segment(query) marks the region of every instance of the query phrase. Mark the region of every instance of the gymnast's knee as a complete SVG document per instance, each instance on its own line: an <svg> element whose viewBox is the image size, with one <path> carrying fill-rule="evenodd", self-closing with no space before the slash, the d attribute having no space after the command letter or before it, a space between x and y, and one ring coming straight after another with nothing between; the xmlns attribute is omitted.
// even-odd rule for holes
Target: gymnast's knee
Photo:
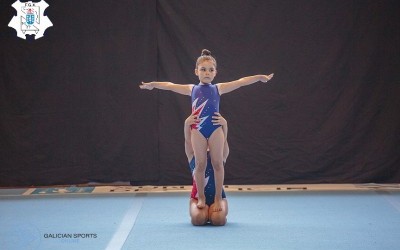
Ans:
<svg viewBox="0 0 400 250"><path fill-rule="evenodd" d="M202 161L204 160L197 160L196 158L196 160L195 164L196 162L195 169L197 171L205 171L207 163L207 161L206 160Z"/></svg>
<svg viewBox="0 0 400 250"><path fill-rule="evenodd" d="M224 226L226 224L227 220L226 215L220 212L215 212L217 213L212 213L210 217L210 223L215 226Z"/></svg>
<svg viewBox="0 0 400 250"><path fill-rule="evenodd" d="M203 213L199 213L191 215L191 223L195 226L201 226L206 224L208 220L207 215L206 215Z"/></svg>
<svg viewBox="0 0 400 250"><path fill-rule="evenodd" d="M212 159L212 165L214 170L217 171L218 171L223 169L223 160L221 159L222 160L216 159Z"/></svg>

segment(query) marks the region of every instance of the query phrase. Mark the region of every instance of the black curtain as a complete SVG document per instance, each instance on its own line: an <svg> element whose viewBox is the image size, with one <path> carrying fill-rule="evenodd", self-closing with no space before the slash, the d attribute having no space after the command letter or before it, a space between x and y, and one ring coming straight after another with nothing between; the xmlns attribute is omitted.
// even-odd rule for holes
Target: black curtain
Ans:
<svg viewBox="0 0 400 250"><path fill-rule="evenodd" d="M234 0L220 1L126 0L50 1L45 13L53 24L39 40L17 38L15 30L7 26L16 11L11 6L14 1L0 1L0 106L0 186L75 184L91 182L131 181L140 184L191 184L191 177L184 151L183 122L190 113L190 98L172 92L139 90L140 81L170 81L182 84L193 84L199 82L194 73L195 61L204 47L211 50L218 60L217 82L225 82L249 75L275 73L274 79L267 84L257 83L221 96L221 112L228 121L231 153L227 161L225 183L231 184L400 182L400 95L399 2L394 0L374 1L322 1L316 0L282 1Z"/></svg>

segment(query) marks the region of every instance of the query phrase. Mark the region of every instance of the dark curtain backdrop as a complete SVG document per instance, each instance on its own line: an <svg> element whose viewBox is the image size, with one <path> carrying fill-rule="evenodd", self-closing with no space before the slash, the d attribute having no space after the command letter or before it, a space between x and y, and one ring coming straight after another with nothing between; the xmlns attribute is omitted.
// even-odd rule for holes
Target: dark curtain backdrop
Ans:
<svg viewBox="0 0 400 250"><path fill-rule="evenodd" d="M400 19L400 5L398 1L339 0L335 1L305 0L268 1L250 0L203 1L191 0L144 0L50 1L46 13L54 25L38 40L17 38L16 31L7 25L16 12L10 5L15 1L1 0L0 5L0 186L75 184L91 182L131 181L140 184L191 184L191 177L184 151L183 123L191 110L189 97L159 90L147 91L137 88L141 81L170 81L182 84L191 84L199 82L194 73L195 61L204 47L211 50L218 60L217 82L231 81L247 75L276 73L274 79L267 84L258 83L221 96L221 112L229 123L228 139L231 151L225 170L227 184L328 183L400 182Z"/></svg>

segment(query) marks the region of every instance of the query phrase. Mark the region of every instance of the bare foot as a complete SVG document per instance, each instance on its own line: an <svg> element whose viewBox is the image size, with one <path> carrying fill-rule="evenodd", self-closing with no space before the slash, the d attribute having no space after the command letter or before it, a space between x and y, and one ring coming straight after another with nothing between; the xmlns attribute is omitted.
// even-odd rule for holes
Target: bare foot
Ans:
<svg viewBox="0 0 400 250"><path fill-rule="evenodd" d="M203 197L199 196L197 202L197 207L200 209L204 208L206 204L205 201L205 197Z"/></svg>
<svg viewBox="0 0 400 250"><path fill-rule="evenodd" d="M222 211L222 199L218 199L216 198L215 197L214 202L212 206L212 210L213 212L217 212Z"/></svg>

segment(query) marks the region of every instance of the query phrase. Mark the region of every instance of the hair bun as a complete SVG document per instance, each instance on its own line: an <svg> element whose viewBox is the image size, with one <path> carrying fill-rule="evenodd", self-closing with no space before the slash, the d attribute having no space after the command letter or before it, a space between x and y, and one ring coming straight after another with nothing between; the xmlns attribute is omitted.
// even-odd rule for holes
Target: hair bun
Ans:
<svg viewBox="0 0 400 250"><path fill-rule="evenodd" d="M201 55L202 56L211 56L211 52L208 50L207 49L203 49Z"/></svg>

